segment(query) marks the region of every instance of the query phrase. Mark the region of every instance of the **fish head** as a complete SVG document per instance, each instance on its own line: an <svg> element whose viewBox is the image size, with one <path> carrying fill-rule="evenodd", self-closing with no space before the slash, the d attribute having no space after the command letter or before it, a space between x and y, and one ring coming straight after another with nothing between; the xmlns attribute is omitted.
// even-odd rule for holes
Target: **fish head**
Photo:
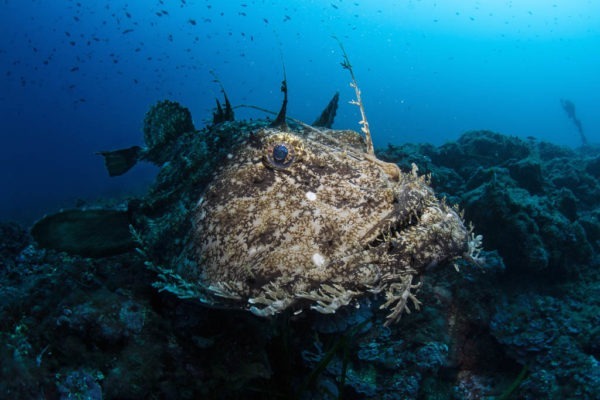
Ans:
<svg viewBox="0 0 600 400"><path fill-rule="evenodd" d="M332 313L367 293L384 293L386 301L383 307L390 309L389 321L396 321L411 301L418 308L419 302L413 294L418 285L415 279L428 266L460 255L466 250L468 231L457 211L436 198L425 177L418 175L416 171L400 172L395 164L386 163L367 153L362 137L356 132L306 127L292 131L264 127L248 134L246 140L228 155L207 187L193 212L193 221L187 244L175 268L177 283L164 286L182 297L197 297L212 305L224 305L247 309L260 316L270 316L289 308L300 310L309 307L323 313Z"/></svg>

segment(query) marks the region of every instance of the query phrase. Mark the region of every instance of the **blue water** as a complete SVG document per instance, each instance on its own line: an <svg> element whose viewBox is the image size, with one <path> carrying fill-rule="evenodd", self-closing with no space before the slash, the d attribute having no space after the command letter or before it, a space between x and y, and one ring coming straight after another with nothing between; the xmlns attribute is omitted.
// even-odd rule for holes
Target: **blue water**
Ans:
<svg viewBox="0 0 600 400"><path fill-rule="evenodd" d="M197 128L210 118L219 89L210 72L216 73L234 105L249 104L275 110L279 109L283 60L287 73L290 100L287 114L311 123L336 90L341 92L341 105L334 127L358 129L358 108L347 103L354 96L347 71L341 69L342 53L332 35L336 35L345 45L361 89L376 146L407 142L430 142L436 144L455 139L466 130L488 129L511 135L530 136L573 147L581 143L575 127L560 107L561 97L575 102L577 115L591 144L600 142L600 50L600 2L579 0L541 1L430 1L304 0L206 1L194 0L124 1L1 0L0 11L0 217L27 223L59 207L72 207L78 202L144 192L156 171L152 165L138 166L123 177L109 178L96 151L142 144L141 128L145 111L158 100L172 99L191 109ZM265 116L259 112L236 109L237 118Z"/></svg>

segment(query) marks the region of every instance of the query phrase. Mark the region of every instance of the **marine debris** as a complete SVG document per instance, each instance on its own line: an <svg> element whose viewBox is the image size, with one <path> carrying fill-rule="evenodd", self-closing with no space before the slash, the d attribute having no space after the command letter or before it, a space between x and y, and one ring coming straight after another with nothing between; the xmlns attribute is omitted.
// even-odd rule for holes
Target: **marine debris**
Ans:
<svg viewBox="0 0 600 400"><path fill-rule="evenodd" d="M563 109L567 115L573 122L577 128L581 138L582 144L585 147L589 145L589 143L584 133L581 121L577 117L575 110L575 104L569 100L564 99L560 99L561 105Z"/></svg>

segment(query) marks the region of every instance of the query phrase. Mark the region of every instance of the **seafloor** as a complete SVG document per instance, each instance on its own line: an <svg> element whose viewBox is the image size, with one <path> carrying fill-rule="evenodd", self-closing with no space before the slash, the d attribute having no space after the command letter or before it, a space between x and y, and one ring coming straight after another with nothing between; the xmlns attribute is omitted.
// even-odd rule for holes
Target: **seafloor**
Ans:
<svg viewBox="0 0 600 400"><path fill-rule="evenodd" d="M435 192L465 210L465 216L484 237L486 265L459 264L459 271L447 265L434 268L423 277L419 297L423 302L423 310L403 316L400 323L384 328L386 312L378 310L378 299L363 299L359 308L349 307L332 316L308 312L263 320L243 311L209 309L192 300L183 300L152 287L155 276L135 251L108 257L87 258L40 248L32 241L27 228L13 223L0 224L0 397L16 399L484 399L600 399L600 283L598 253L600 246L600 150L589 146L573 150L530 138L525 140L487 131L476 131L438 147L426 144L391 145L377 154L407 171L416 163L420 173L430 173Z"/></svg>

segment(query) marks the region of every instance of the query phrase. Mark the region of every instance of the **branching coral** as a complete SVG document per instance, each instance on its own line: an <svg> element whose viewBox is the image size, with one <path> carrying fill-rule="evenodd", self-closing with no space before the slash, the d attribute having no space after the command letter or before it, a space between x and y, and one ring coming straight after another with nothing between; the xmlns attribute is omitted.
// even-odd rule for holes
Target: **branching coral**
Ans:
<svg viewBox="0 0 600 400"><path fill-rule="evenodd" d="M334 313L339 307L348 305L353 298L359 294L359 292L346 289L342 286L337 284L322 284L318 290L314 290L310 292L297 294L297 297L311 300L315 302L310 308L322 313L327 314Z"/></svg>
<svg viewBox="0 0 600 400"><path fill-rule="evenodd" d="M356 99L349 102L359 107L362 119L359 123L361 126L361 130L364 134L367 148L367 153L371 155L375 154L368 121L366 115L361 95L361 91L358 85L350 62L347 54L340 40L336 36L332 37L337 41L343 54L343 60L341 64L343 68L349 70L351 77L351 81L350 86L355 90Z"/></svg>
<svg viewBox="0 0 600 400"><path fill-rule="evenodd" d="M386 309L390 308L392 311L386 318L385 327L399 320L403 312L410 313L410 309L408 306L409 299L412 302L416 310L419 310L421 303L411 291L420 287L420 283L412 284L413 276L414 275L409 274L405 275L391 276L387 277L394 282L390 284L385 294L386 296L386 302L381 305L379 309Z"/></svg>

